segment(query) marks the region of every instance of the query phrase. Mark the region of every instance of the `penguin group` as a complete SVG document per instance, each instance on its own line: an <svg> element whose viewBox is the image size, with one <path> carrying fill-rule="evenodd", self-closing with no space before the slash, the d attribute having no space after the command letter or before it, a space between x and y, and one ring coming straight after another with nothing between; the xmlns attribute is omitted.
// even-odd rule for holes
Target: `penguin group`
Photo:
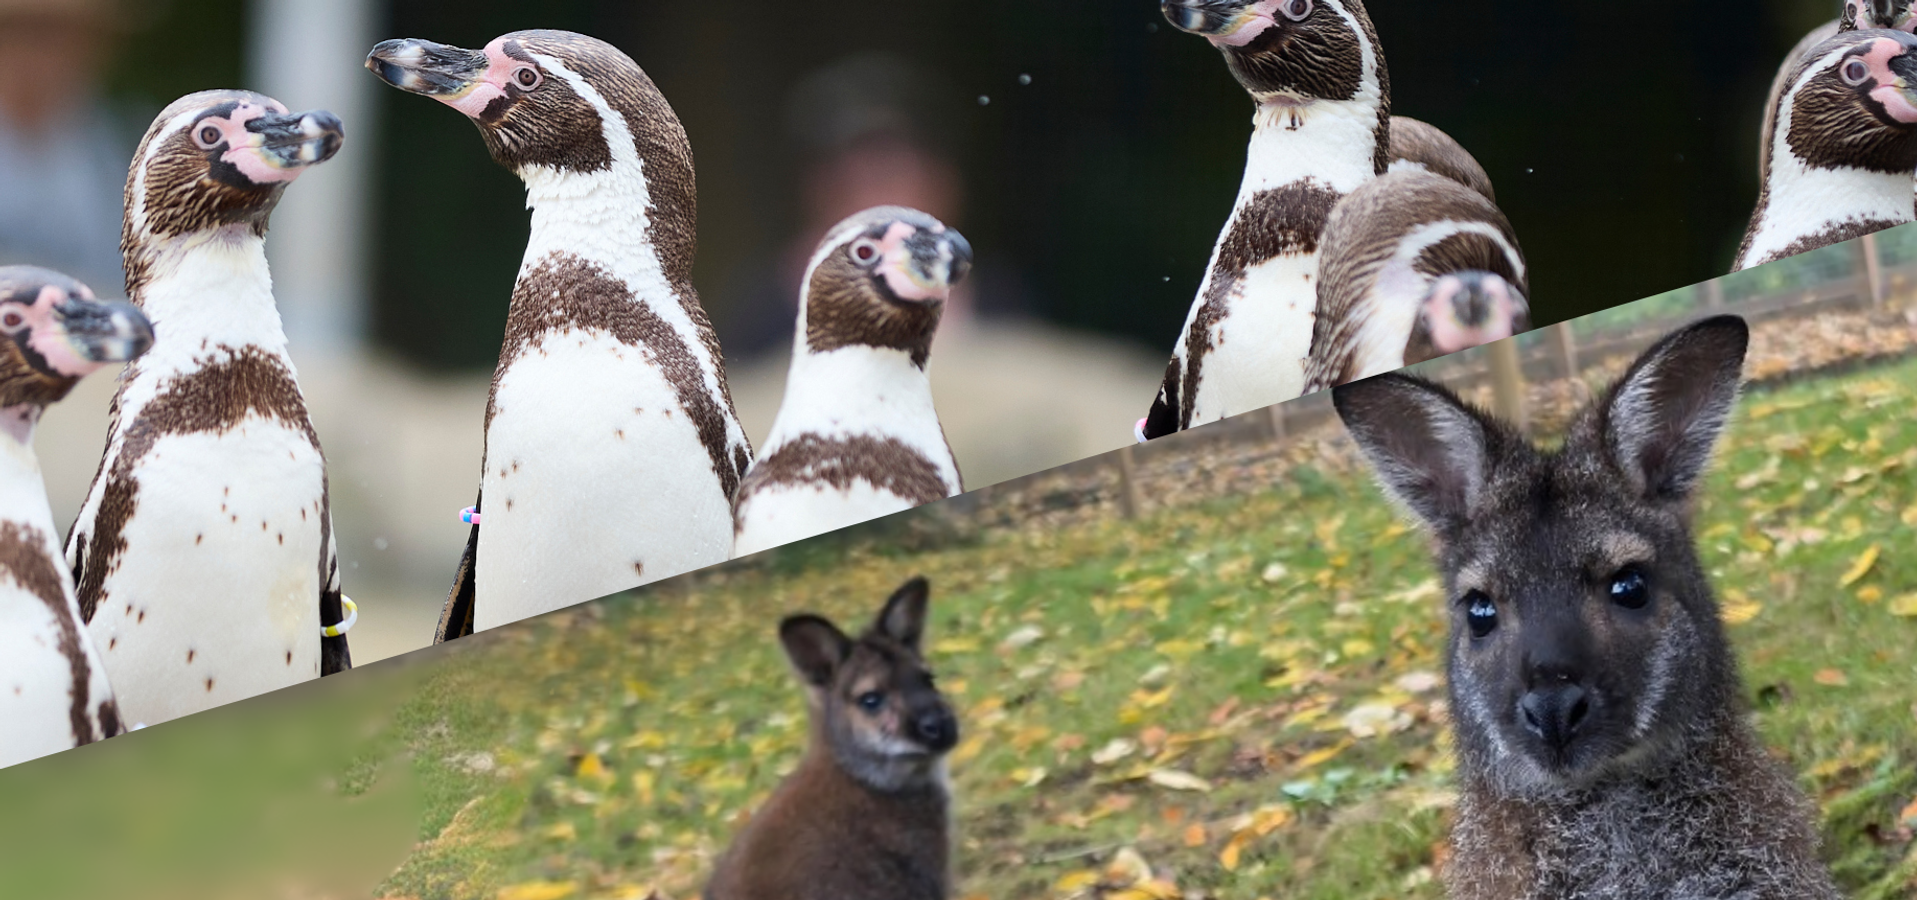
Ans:
<svg viewBox="0 0 1917 900"><path fill-rule="evenodd" d="M0 269L0 557L0 765L8 765L351 667L346 636L357 609L341 592L323 455L297 383L272 291L263 244L269 217L279 198L304 169L331 159L344 140L340 121L324 110L294 113L272 98L244 91L207 91L180 98L155 118L132 161L125 186L122 249L129 303L101 303L90 288L54 271L19 266ZM106 450L62 553L31 439L41 413L86 374L115 363L127 364L111 407Z"/></svg>
<svg viewBox="0 0 1917 900"><path fill-rule="evenodd" d="M1392 115L1389 75L1379 38L1361 0L1161 0L1161 12L1175 28L1210 41L1255 106L1247 163L1237 201L1219 237L1149 413L1135 425L1134 438L1144 441L1513 334L1529 329L1528 280L1522 251L1484 170L1461 145L1430 123Z"/></svg>
<svg viewBox="0 0 1917 900"><path fill-rule="evenodd" d="M1917 4L1903 5L1887 0L1846 0L1839 18L1810 31L1787 55L1772 84L1763 115L1759 147L1760 195L1734 262L1734 272L1847 240L1917 219L1917 34Z"/></svg>

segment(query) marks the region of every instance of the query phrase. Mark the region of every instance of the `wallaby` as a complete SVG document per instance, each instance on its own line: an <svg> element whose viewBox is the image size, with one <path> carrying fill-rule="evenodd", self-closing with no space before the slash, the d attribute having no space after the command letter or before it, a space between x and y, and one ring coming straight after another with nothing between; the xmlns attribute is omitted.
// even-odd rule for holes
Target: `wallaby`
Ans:
<svg viewBox="0 0 1917 900"><path fill-rule="evenodd" d="M1544 450L1437 384L1397 374L1334 387L1334 405L1386 491L1428 529L1449 600L1448 681L1461 791L1444 880L1451 898L1656 898L1838 898L1819 854L1812 807L1748 726L1737 668L1690 531L1695 495L1737 396L1749 329L1738 316L1719 316L1677 330L1646 351L1608 391L1574 420L1560 450Z"/></svg>
<svg viewBox="0 0 1917 900"><path fill-rule="evenodd" d="M703 900L943 900L950 894L950 799L944 756L956 745L959 726L920 655L929 595L928 582L920 576L905 583L888 600L872 625L855 641L819 615L795 615L780 623L780 640L806 691L812 727L809 747L798 768L778 786L717 863Z"/></svg>

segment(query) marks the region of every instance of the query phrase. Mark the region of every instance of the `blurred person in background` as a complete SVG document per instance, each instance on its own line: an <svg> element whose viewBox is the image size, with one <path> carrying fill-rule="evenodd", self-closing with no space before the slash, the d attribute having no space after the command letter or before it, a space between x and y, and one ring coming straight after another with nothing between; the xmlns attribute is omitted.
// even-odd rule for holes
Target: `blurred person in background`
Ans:
<svg viewBox="0 0 1917 900"><path fill-rule="evenodd" d="M68 272L104 296L120 294L123 280L119 249L123 183L136 139L100 100L99 85L115 33L115 0L0 0L0 264L33 264Z"/></svg>
<svg viewBox="0 0 1917 900"><path fill-rule="evenodd" d="M973 101L937 75L888 52L850 54L798 81L785 100L783 132L797 159L798 229L746 282L727 307L721 337L733 396L750 438L763 441L781 399L796 320L800 280L820 238L845 217L874 206L897 205L923 210L974 240L974 268L945 304L929 362L935 405L968 491L1129 444L1136 403L1126 392L1152 392L1162 372L1161 353L1089 333L1062 329L1038 319L1018 273L1019 260L973 232L965 215L966 183L955 159L963 136L940 111Z"/></svg>

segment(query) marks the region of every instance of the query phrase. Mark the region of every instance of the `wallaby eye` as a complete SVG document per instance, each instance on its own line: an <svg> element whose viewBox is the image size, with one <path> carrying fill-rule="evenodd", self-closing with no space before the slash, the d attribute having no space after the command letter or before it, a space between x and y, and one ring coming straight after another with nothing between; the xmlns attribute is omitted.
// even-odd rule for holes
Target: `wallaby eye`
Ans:
<svg viewBox="0 0 1917 900"><path fill-rule="evenodd" d="M1868 64L1863 59L1853 58L1844 63L1840 69L1840 77L1849 85L1859 85L1868 79L1870 73Z"/></svg>
<svg viewBox="0 0 1917 900"><path fill-rule="evenodd" d="M1487 595L1480 591L1473 590L1466 594L1462 602L1466 609L1468 625L1474 638L1483 638L1495 630L1498 624L1498 614L1496 605Z"/></svg>
<svg viewBox="0 0 1917 900"><path fill-rule="evenodd" d="M859 696L856 700L857 705L863 710L869 713L875 713L882 707L884 700L884 693L877 691L870 691Z"/></svg>
<svg viewBox="0 0 1917 900"><path fill-rule="evenodd" d="M1634 567L1627 567L1613 576L1609 588L1610 598L1617 604L1628 609L1642 609L1648 602L1650 598L1647 581L1641 571Z"/></svg>

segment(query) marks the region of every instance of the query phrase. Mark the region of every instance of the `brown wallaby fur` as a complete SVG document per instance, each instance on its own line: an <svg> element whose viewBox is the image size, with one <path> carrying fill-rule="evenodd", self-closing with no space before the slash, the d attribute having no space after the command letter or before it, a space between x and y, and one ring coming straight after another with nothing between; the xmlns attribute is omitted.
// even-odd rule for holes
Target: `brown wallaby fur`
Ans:
<svg viewBox="0 0 1917 900"><path fill-rule="evenodd" d="M1820 858L1813 809L1748 726L1736 664L1692 536L1692 509L1717 438L1735 405L1749 332L1742 318L1720 315L1678 330L1645 352L1618 382L1574 420L1560 450L1544 450L1435 383L1390 374L1334 388L1334 405L1388 493L1428 528L1444 583L1451 626L1447 655L1461 794L1444 878L1450 897L1488 900L1592 898L1681 900L1839 897Z"/></svg>
<svg viewBox="0 0 1917 900"><path fill-rule="evenodd" d="M808 695L812 727L810 745L799 767L779 785L718 861L703 900L943 900L952 892L950 800L943 756L956 745L959 727L920 655L929 595L927 580L915 577L893 593L870 628L854 641L823 617L796 615L782 621L779 638Z"/></svg>

